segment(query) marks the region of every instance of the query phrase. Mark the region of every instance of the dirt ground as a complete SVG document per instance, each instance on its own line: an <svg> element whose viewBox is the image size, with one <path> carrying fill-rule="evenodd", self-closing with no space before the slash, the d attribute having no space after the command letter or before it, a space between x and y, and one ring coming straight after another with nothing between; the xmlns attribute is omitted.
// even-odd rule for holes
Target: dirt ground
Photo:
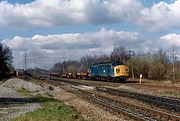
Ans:
<svg viewBox="0 0 180 121"><path fill-rule="evenodd" d="M117 87L120 88L124 89L128 88L128 90L129 90L141 93L153 95L163 96L175 98L179 98L180 100L180 82L173 83L170 81L169 80L165 81L158 81L146 80L142 80L142 81L141 85L138 81L135 81L139 83L130 83L122 84L119 86Z"/></svg>

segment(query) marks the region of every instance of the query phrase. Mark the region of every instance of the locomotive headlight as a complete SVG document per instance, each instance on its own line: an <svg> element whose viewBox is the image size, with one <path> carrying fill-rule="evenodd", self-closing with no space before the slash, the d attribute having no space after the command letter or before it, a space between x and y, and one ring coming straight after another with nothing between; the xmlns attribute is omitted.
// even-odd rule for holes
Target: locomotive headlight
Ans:
<svg viewBox="0 0 180 121"><path fill-rule="evenodd" d="M129 72L129 69L127 68L125 68L125 72Z"/></svg>
<svg viewBox="0 0 180 121"><path fill-rule="evenodd" d="M120 71L120 69L118 68L116 68L116 72L119 73Z"/></svg>

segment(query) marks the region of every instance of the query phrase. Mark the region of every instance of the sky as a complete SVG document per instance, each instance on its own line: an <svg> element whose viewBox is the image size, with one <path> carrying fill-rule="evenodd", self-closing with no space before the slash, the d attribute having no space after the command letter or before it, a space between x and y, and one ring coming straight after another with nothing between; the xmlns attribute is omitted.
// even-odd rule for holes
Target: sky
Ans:
<svg viewBox="0 0 180 121"><path fill-rule="evenodd" d="M27 67L38 67L47 69L53 66L54 63L61 61L79 59L85 55L92 55L109 54L115 46L122 46L137 52L152 53L160 49L170 51L175 46L177 57L180 58L180 0L0 0L0 41L11 49L13 53L13 65L17 68L24 68L24 55L26 52L27 58Z"/></svg>

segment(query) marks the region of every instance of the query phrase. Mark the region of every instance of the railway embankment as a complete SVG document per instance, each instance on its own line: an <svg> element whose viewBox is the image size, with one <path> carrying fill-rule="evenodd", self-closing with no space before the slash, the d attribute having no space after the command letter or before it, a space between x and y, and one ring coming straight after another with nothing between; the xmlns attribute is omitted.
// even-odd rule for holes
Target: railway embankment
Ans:
<svg viewBox="0 0 180 121"><path fill-rule="evenodd" d="M74 120L83 119L79 113L73 107L65 105L62 101L57 100L53 98L55 96L55 92L57 92L57 88L55 87L44 85L45 86L40 85L20 79L14 78L13 78L6 81L0 85L0 121L23 121L27 120L36 121L53 119L54 121L59 120Z"/></svg>
<svg viewBox="0 0 180 121"><path fill-rule="evenodd" d="M7 121L20 121L29 120L33 121L38 120L48 120L53 119L54 121L63 120L87 120L94 121L92 120L101 121L103 120L106 121L112 120L110 121L132 120L122 115L122 116L119 117L94 104L87 101L76 95L64 90L58 86L56 86L49 84L41 82L37 82L36 80L27 81L20 79L14 78L9 80L8 80L0 85L0 120Z"/></svg>
<svg viewBox="0 0 180 121"><path fill-rule="evenodd" d="M36 88L40 89L40 87L39 86L29 82L26 83L26 82L20 79L13 78L6 81L0 85L0 120L5 121L7 121L17 117L26 113L34 111L39 108L41 107L40 104L40 103L33 101L26 95L22 95L24 94L20 93L20 90L34 91L38 91L34 89Z"/></svg>

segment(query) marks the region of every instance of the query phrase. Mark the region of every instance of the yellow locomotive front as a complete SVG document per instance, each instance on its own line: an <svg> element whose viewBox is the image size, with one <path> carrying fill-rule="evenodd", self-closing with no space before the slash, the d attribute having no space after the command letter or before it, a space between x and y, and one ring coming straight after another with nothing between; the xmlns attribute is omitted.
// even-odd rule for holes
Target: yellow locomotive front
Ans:
<svg viewBox="0 0 180 121"><path fill-rule="evenodd" d="M114 69L114 77L116 77L119 78L117 77L122 78L128 78L129 76L129 68L125 65L117 65L119 66L115 66Z"/></svg>

